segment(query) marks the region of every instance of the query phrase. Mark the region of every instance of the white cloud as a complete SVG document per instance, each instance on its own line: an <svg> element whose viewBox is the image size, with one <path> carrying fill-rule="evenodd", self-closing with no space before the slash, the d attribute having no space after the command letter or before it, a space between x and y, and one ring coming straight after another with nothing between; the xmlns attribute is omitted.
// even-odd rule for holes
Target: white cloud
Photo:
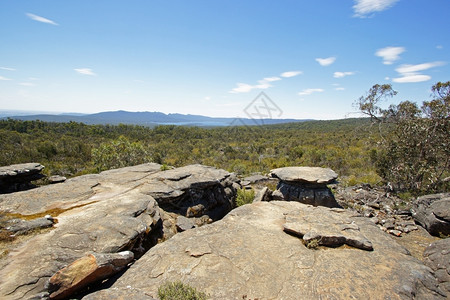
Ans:
<svg viewBox="0 0 450 300"><path fill-rule="evenodd" d="M389 65L394 64L392 63L400 58L400 56L399 55L405 51L405 47L386 47L376 51L375 55L383 58L383 64Z"/></svg>
<svg viewBox="0 0 450 300"><path fill-rule="evenodd" d="M80 68L76 69L73 69L80 74L93 76L98 75L96 74L91 70L93 69L87 68Z"/></svg>
<svg viewBox="0 0 450 300"><path fill-rule="evenodd" d="M249 92L254 89L266 89L272 87L271 82L282 80L282 78L275 76L274 77L270 77L262 78L264 79L258 81L258 84L254 85L252 85L244 83L237 83L237 87L233 88L229 93L245 93ZM280 76L285 77L292 77L301 74L301 72L299 71L293 71L291 72L286 72L281 74Z"/></svg>
<svg viewBox="0 0 450 300"><path fill-rule="evenodd" d="M336 78L341 78L347 76L356 74L353 72L334 72L333 77Z"/></svg>
<svg viewBox="0 0 450 300"><path fill-rule="evenodd" d="M7 67L0 67L0 69L10 71L16 71L16 69Z"/></svg>
<svg viewBox="0 0 450 300"><path fill-rule="evenodd" d="M355 4L353 7L355 13L354 16L362 18L366 17L370 14L383 11L392 7L395 3L399 1L400 0L354 0Z"/></svg>
<svg viewBox="0 0 450 300"><path fill-rule="evenodd" d="M322 66L328 66L334 63L336 59L336 57L330 57L326 58L316 58L315 60Z"/></svg>
<svg viewBox="0 0 450 300"><path fill-rule="evenodd" d="M54 25L58 25L58 24L51 20L34 14L28 13L25 14L31 19L35 21L36 21L40 22Z"/></svg>
<svg viewBox="0 0 450 300"><path fill-rule="evenodd" d="M263 81L269 82L278 81L282 79L278 77L277 77L266 77L268 78L264 78Z"/></svg>
<svg viewBox="0 0 450 300"><path fill-rule="evenodd" d="M206 96L205 98L204 96L204 100L208 101L212 99L211 98L210 96Z"/></svg>
<svg viewBox="0 0 450 300"><path fill-rule="evenodd" d="M1 76L0 75L0 80L5 81L11 80L11 79Z"/></svg>
<svg viewBox="0 0 450 300"><path fill-rule="evenodd" d="M443 46L441 45L437 45L436 48L440 50L444 49L443 48Z"/></svg>
<svg viewBox="0 0 450 300"><path fill-rule="evenodd" d="M431 79L431 76L422 74L420 72L431 68L441 66L446 63L438 61L437 62L433 62L414 65L407 64L399 66L396 70L401 77L393 78L393 82L402 83L410 83L427 81Z"/></svg>
<svg viewBox="0 0 450 300"><path fill-rule="evenodd" d="M342 87L338 87L334 89L337 91L342 91L346 89Z"/></svg>
<svg viewBox="0 0 450 300"><path fill-rule="evenodd" d="M282 77L287 78L288 78L296 76L302 74L302 71L287 71L289 72L285 72L279 75Z"/></svg>
<svg viewBox="0 0 450 300"><path fill-rule="evenodd" d="M23 82L18 84L21 84L19 85L31 87L35 86L35 84L30 82Z"/></svg>
<svg viewBox="0 0 450 300"><path fill-rule="evenodd" d="M316 92L322 92L325 90L318 88L314 88L310 89L305 89L297 94L301 96L305 95L309 95Z"/></svg>

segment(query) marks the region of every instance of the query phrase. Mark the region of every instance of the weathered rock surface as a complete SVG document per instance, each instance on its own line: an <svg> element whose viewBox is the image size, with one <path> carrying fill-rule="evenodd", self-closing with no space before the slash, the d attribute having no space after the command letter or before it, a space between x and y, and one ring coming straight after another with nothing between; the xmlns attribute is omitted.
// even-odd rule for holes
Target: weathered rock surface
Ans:
<svg viewBox="0 0 450 300"><path fill-rule="evenodd" d="M8 166L4 166L0 167L0 194L5 193L17 192L18 191L25 190L35 187L30 182L36 180L46 177L40 173L45 167L38 163L26 163L24 164L17 164Z"/></svg>
<svg viewBox="0 0 450 300"><path fill-rule="evenodd" d="M53 175L48 178L48 182L51 184L54 184L63 182L67 180L67 178L63 176L57 175Z"/></svg>
<svg viewBox="0 0 450 300"><path fill-rule="evenodd" d="M271 176L278 178L283 181L294 182L309 183L326 184L334 182L338 176L334 171L328 168L312 167L286 167L282 168L271 170Z"/></svg>
<svg viewBox="0 0 450 300"><path fill-rule="evenodd" d="M20 219L13 219L7 222L7 225L5 229L6 230L14 234L24 234L29 232L33 230L40 229L48 227L51 227L54 223L55 221L53 217L49 216L45 216L45 217L34 219L29 221Z"/></svg>
<svg viewBox="0 0 450 300"><path fill-rule="evenodd" d="M410 299L443 299L444 295L438 288L431 269L408 254L406 250L365 218L355 216L348 212L321 207L312 207L295 202L274 201L254 203L237 208L221 220L212 224L178 234L169 240L152 248L123 274L113 285L111 291L106 290L85 297L85 299L105 299L116 295L127 289L151 297L156 297L158 287L166 281L180 280L208 294L211 299ZM366 251L353 247L308 249L301 238L285 233L283 227L291 217L301 222L307 221L318 225L322 219L331 226L349 226L372 243L373 251ZM311 227L320 234L324 228Z"/></svg>
<svg viewBox="0 0 450 300"><path fill-rule="evenodd" d="M425 264L431 268L434 272L439 284L440 289L446 293L448 298L450 295L450 238L446 238L435 242L431 244L425 249L424 254L424 260Z"/></svg>
<svg viewBox="0 0 450 300"><path fill-rule="evenodd" d="M134 254L128 251L117 253L95 253L78 259L66 267L60 270L49 279L49 287L50 299L64 299L73 294L81 290L91 284L102 280L109 277L125 268L134 258Z"/></svg>
<svg viewBox="0 0 450 300"><path fill-rule="evenodd" d="M0 211L4 216L31 220L50 214L58 221L52 230L32 237L1 260L5 267L0 270L0 299L26 299L46 292L46 284L51 276L77 259L93 253L113 253L130 250L138 257L157 242L163 233L161 214L167 215L177 213L185 215L190 207L203 206L203 213L219 218L226 214L234 206L235 192L232 173L204 166L197 165L166 171L160 171L160 164L146 164L137 166L107 171L98 174L76 177L59 184L46 186L18 193L0 195ZM193 219L197 226L209 222L211 216L204 215ZM158 201L170 212L166 214L158 207Z"/></svg>
<svg viewBox="0 0 450 300"><path fill-rule="evenodd" d="M336 201L332 192L326 185L335 181L337 177L336 173L330 169L314 167L286 167L284 168L275 169L271 171L271 176L279 179L280 180L277 186L277 190L272 195L273 200L295 201L316 206L334 207L339 209L340 205Z"/></svg>
<svg viewBox="0 0 450 300"><path fill-rule="evenodd" d="M437 194L423 196L416 199L413 204L412 210L414 219L421 225L426 228L429 233L436 236L443 235L450 235L450 193L443 193Z"/></svg>

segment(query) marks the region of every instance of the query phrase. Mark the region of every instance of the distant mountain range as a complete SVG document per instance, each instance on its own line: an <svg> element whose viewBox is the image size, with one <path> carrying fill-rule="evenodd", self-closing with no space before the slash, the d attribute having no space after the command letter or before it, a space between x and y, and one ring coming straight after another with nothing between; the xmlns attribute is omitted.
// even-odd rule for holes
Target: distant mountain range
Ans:
<svg viewBox="0 0 450 300"><path fill-rule="evenodd" d="M81 122L87 124L108 124L112 125L123 124L141 125L151 127L159 125L171 125L194 126L206 127L223 126L261 125L266 125L286 123L308 121L312 119L261 119L239 118L220 118L197 115L172 113L166 114L159 112L130 112L129 111L113 111L90 114L65 113L61 114L18 114L14 115L10 112L3 112L0 116L3 119L8 118L20 120L38 120L50 122Z"/></svg>

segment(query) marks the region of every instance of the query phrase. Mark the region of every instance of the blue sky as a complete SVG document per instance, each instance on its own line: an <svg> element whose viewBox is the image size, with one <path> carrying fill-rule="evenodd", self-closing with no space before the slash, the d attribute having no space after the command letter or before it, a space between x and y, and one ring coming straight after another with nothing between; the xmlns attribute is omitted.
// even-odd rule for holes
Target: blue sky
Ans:
<svg viewBox="0 0 450 300"><path fill-rule="evenodd" d="M450 34L450 0L283 0L279 1L191 0L164 1L142 0L125 1L47 0L1 0L0 6L0 109L90 113L102 111L120 110L199 114L211 116L244 117L244 109L261 91L265 92L282 111L281 118L337 119L355 115L352 103L376 83L390 83L399 92L392 103L408 100L419 102L430 99L430 87L436 82L450 80Z"/></svg>

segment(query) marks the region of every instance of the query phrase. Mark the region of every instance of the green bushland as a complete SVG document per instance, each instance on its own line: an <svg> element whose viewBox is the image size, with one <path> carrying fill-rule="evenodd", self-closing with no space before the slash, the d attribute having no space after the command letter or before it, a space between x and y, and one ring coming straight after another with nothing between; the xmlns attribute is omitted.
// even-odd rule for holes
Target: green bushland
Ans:
<svg viewBox="0 0 450 300"><path fill-rule="evenodd" d="M130 125L88 125L74 122L66 123L59 123L36 121L0 120L0 165L5 165L28 162L38 162L46 166L44 173L50 175L76 176L144 162L154 162L164 165L177 167L197 163L213 166L243 175L259 172L267 173L274 168L289 166L315 166L332 168L343 178L350 176L356 182L378 183L382 179L375 173L376 167L373 158L377 150L373 145L369 131L370 119L349 119L329 121L311 121L267 126L206 128L174 126L158 126L154 128Z"/></svg>
<svg viewBox="0 0 450 300"><path fill-rule="evenodd" d="M194 288L190 286L179 281L173 282L166 282L158 288L158 296L160 300L206 300L207 296L205 293L198 291Z"/></svg>

